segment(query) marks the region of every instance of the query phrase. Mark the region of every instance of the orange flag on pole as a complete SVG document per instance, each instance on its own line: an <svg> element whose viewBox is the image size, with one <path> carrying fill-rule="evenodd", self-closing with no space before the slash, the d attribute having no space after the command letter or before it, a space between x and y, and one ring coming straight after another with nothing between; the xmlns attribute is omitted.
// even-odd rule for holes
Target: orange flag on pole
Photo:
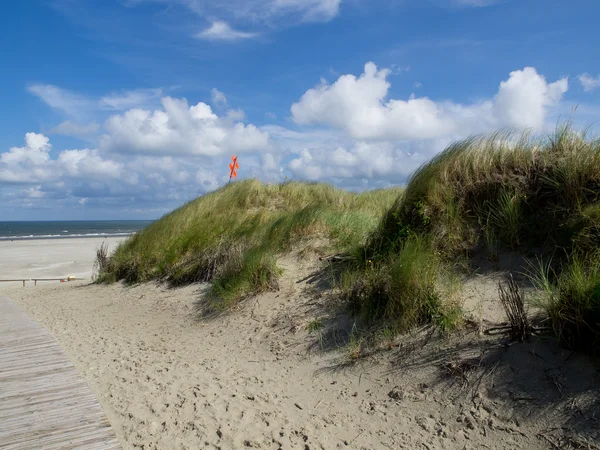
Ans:
<svg viewBox="0 0 600 450"><path fill-rule="evenodd" d="M237 176L237 169L239 169L238 158L238 157L232 155L231 160L232 158L232 161L229 165L230 171L230 175L229 180L230 182L232 178L236 178Z"/></svg>

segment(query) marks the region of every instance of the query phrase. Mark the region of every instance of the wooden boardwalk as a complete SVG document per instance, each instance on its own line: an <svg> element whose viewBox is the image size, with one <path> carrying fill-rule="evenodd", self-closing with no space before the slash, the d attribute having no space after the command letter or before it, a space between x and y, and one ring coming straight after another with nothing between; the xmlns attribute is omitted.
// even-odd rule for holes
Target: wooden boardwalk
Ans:
<svg viewBox="0 0 600 450"><path fill-rule="evenodd" d="M92 392L80 377L62 349L50 334L8 298L0 296L0 448L4 450L13 449L78 449L95 450L122 449L106 417Z"/></svg>

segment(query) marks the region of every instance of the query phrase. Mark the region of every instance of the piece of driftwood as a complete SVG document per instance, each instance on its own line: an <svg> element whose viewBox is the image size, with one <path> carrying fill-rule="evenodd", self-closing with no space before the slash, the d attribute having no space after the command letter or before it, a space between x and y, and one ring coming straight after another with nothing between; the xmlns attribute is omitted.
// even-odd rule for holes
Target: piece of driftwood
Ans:
<svg viewBox="0 0 600 450"><path fill-rule="evenodd" d="M323 256L319 257L320 262L321 261L336 262L346 261L351 259L352 258L348 255L342 254L333 254L335 255Z"/></svg>

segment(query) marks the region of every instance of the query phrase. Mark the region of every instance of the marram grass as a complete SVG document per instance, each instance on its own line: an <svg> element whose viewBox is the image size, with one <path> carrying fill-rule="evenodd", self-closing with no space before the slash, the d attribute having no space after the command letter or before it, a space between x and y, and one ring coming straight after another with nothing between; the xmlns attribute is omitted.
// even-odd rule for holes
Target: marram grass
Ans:
<svg viewBox="0 0 600 450"><path fill-rule="evenodd" d="M160 280L176 285L204 281L212 282L212 296L215 307L227 307L246 295L276 288L281 271L276 264L277 256L296 247L315 246L317 251L350 252L362 245L383 214L400 194L400 188L372 191L359 194L344 191L325 184L292 182L268 186L254 179L233 183L190 202L175 210L132 237L115 250L99 281L123 280L130 283Z"/></svg>
<svg viewBox="0 0 600 450"><path fill-rule="evenodd" d="M386 213L378 227L369 237L353 270L353 278L348 275L344 278L346 296L359 312L365 316L386 318L404 328L428 321L441 320L448 325L453 323L452 317L458 317L439 291L439 282L444 280L455 262L486 252L495 259L502 250L518 251L525 255L535 252L542 262L541 267L550 267L548 261L552 260L552 277L537 275L537 282L546 296L544 306L553 329L568 344L600 350L600 259L598 251L600 240L600 141L575 131L568 123L546 138L531 139L528 135L516 136L506 133L467 139L453 144L414 173L410 179L403 194Z"/></svg>

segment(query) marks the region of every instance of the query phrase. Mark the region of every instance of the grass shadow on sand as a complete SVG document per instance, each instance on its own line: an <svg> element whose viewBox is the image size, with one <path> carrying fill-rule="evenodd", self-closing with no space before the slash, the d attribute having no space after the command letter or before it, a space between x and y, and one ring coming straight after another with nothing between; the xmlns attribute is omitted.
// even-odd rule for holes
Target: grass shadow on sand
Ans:
<svg viewBox="0 0 600 450"><path fill-rule="evenodd" d="M394 353L390 373L399 374L411 372L427 373L427 389L434 389L450 399L470 403L471 408L484 409L493 416L498 405L510 405L511 415L501 418L519 426L535 419L546 419L550 424L552 417L562 418L562 428L547 430L549 435L543 437L556 448L599 448L591 446L580 446L589 441L600 442L600 366L597 361L560 346L554 337L533 337L523 343L511 341L503 336L481 336L475 326L449 339L430 329L408 338Z"/></svg>

